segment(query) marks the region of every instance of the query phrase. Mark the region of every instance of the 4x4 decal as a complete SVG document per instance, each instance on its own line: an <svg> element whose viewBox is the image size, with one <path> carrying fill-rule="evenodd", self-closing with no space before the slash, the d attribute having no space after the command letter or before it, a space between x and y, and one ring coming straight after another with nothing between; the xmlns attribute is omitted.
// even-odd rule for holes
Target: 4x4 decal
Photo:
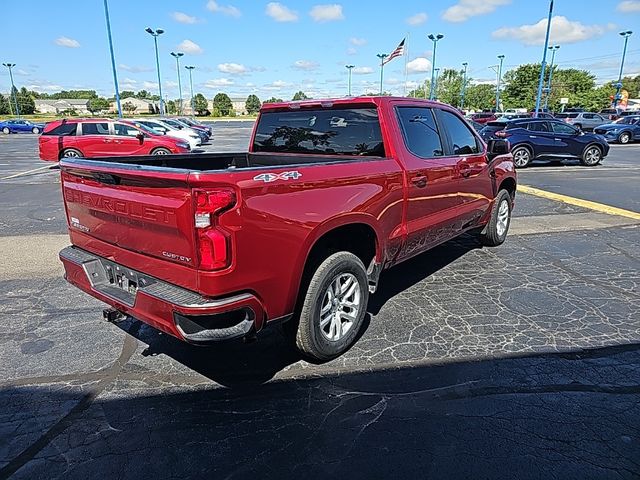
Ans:
<svg viewBox="0 0 640 480"><path fill-rule="evenodd" d="M286 171L288 172L276 173L264 173L253 177L253 180L258 181L262 181L268 183L278 180L288 180L292 179L295 180L299 179L302 175L299 171Z"/></svg>

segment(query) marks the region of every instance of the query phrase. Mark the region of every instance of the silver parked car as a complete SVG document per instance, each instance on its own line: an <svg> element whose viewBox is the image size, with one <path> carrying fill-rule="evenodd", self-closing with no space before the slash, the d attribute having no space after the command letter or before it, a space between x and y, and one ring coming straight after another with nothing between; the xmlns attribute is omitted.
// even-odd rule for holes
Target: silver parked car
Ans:
<svg viewBox="0 0 640 480"><path fill-rule="evenodd" d="M555 117L583 130L592 130L599 126L609 122L609 119L597 113L589 112L572 112L568 113L558 113Z"/></svg>

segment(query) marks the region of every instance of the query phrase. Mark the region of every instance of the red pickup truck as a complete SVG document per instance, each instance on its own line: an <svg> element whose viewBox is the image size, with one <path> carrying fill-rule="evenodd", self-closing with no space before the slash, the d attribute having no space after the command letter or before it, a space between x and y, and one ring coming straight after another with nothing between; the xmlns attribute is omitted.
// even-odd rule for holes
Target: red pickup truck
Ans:
<svg viewBox="0 0 640 480"><path fill-rule="evenodd" d="M475 231L485 245L500 245L506 238L516 190L516 173L506 140L492 140L486 145L455 109L441 103L395 97L362 97L356 98L265 104L255 125L248 152L92 159L65 158L61 162L62 187L72 245L59 252L69 282L113 307L189 343L200 344L255 335L269 323L287 320L294 342L304 355L319 361L331 359L346 351L357 337L365 316L369 295L375 291L382 271L467 231Z"/></svg>

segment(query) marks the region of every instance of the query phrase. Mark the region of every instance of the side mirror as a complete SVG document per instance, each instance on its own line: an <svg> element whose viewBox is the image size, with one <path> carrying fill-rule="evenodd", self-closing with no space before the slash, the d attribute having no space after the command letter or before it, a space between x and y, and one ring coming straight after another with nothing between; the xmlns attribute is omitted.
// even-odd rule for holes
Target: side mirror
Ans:
<svg viewBox="0 0 640 480"><path fill-rule="evenodd" d="M141 132L137 134L136 137L140 142L143 142L145 137L144 133Z"/></svg>
<svg viewBox="0 0 640 480"><path fill-rule="evenodd" d="M508 154L510 151L510 145L507 140L499 139L490 139L487 144L487 154L489 162L495 158L495 157Z"/></svg>

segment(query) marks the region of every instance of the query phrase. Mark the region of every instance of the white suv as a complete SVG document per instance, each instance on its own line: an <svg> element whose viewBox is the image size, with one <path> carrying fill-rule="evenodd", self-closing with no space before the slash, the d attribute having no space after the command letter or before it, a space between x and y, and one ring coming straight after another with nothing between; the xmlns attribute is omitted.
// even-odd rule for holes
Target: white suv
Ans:
<svg viewBox="0 0 640 480"><path fill-rule="evenodd" d="M185 140L189 143L191 150L202 145L200 136L193 132L185 129L181 130L176 128L169 124L159 119L135 119L134 121L143 125L153 130L175 138L179 138Z"/></svg>

